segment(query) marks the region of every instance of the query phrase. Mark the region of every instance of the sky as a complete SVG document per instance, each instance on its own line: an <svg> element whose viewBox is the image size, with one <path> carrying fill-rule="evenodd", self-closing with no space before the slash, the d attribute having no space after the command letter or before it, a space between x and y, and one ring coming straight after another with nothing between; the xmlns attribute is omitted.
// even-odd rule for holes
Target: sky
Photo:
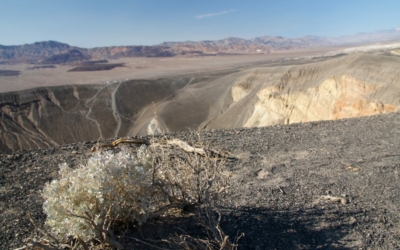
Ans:
<svg viewBox="0 0 400 250"><path fill-rule="evenodd" d="M40 41L54 40L76 46L88 48L104 46L133 45L153 45L168 41L185 41L216 40L228 37L236 37L248 39L263 36L281 36L291 38L300 37L308 35L325 36L338 36L392 29L400 27L400 0L260 0L108 0L0 0L0 45L18 45Z"/></svg>

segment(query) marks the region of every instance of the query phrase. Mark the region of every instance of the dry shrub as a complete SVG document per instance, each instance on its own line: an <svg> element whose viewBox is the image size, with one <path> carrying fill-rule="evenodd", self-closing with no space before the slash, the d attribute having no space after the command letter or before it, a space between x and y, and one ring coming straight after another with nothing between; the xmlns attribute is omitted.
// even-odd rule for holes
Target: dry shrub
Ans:
<svg viewBox="0 0 400 250"><path fill-rule="evenodd" d="M185 235L176 237L173 241L174 245L182 248L191 249L200 247L210 249L235 249L237 245L230 242L220 226L220 214L213 203L219 194L227 187L227 178L221 175L224 161L223 157L217 153L204 147L196 147L179 140L164 139L151 141L150 146L142 146L130 152L124 150L119 153L103 152L95 154L89 159L87 164L71 170L66 164L60 165L60 179L47 184L42 193L45 200L44 209L47 216L46 224L51 227L52 233L59 242L64 242L69 238L74 238L85 250L93 243L93 239L109 245L113 248L121 249L122 245L117 241L112 229L116 224L125 223L133 223L139 226L149 219L162 216L172 208L182 209L188 206L197 206L202 223L208 233L207 239L198 239ZM41 246L37 242L33 242L37 246ZM54 243L54 247L60 246Z"/></svg>

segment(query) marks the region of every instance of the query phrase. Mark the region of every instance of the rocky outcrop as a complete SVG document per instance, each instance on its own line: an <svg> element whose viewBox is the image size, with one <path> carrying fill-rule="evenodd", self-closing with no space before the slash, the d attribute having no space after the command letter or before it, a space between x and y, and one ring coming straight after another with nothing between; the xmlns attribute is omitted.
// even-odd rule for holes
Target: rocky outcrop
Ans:
<svg viewBox="0 0 400 250"><path fill-rule="evenodd" d="M392 56L382 56L363 54L354 54L319 63L315 63L299 66L290 66L249 69L229 77L234 80L224 86L231 89L230 93L224 97L225 105L219 107L220 113L216 112L209 119L205 126L200 128L210 129L238 127L254 127L324 120L331 120L372 115L397 111L400 104L399 87L400 78L395 65L400 65L400 58Z"/></svg>
<svg viewBox="0 0 400 250"><path fill-rule="evenodd" d="M244 125L244 127L266 126L277 124L285 124L325 120L333 120L353 117L366 116L397 111L397 107L388 103L383 103L378 99L371 99L367 96L383 86L374 86L347 75L343 75L338 77L334 76L327 79L317 86L303 91L292 93L282 93L279 88L274 86L260 90L257 94L258 101L255 106L253 113Z"/></svg>
<svg viewBox="0 0 400 250"><path fill-rule="evenodd" d="M391 51L391 54L395 55L400 56L400 50L395 50Z"/></svg>

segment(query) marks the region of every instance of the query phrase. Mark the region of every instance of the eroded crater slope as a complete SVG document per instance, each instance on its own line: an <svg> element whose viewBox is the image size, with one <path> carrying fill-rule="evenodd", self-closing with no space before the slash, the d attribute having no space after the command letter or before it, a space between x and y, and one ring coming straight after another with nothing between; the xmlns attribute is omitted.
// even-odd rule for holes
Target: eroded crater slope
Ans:
<svg viewBox="0 0 400 250"><path fill-rule="evenodd" d="M352 117L366 116L397 111L400 104L400 73L398 69L400 65L400 57L393 54L387 55L377 55L360 53L340 57L321 62L281 66L260 66L232 71L148 80L133 80L101 85L75 85L60 87L52 87L0 94L0 151L8 153L17 150L54 146L61 144L83 141L129 136L151 134L158 130L169 131L213 129L243 127L253 127L323 120L333 120Z"/></svg>
<svg viewBox="0 0 400 250"><path fill-rule="evenodd" d="M157 102L162 100L186 85L190 79L183 79L169 80L162 79L150 81L144 80L129 81L100 85L83 85L43 88L3 94L0 95L0 152L9 152L17 150L48 147L85 140L96 140L100 138L113 138L119 136L126 136L134 125L140 111L144 109L153 102Z"/></svg>

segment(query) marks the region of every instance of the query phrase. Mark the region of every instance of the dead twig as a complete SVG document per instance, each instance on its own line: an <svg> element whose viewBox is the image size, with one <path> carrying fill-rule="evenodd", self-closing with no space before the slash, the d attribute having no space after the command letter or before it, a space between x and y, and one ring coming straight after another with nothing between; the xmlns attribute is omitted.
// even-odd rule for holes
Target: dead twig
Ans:
<svg viewBox="0 0 400 250"><path fill-rule="evenodd" d="M92 147L89 151L94 152L100 149L101 148L113 148L118 145L122 143L138 144L140 145L144 144L145 145L150 145L150 143L148 140L144 139L135 139L121 138L109 143L105 143L98 146L97 145Z"/></svg>

